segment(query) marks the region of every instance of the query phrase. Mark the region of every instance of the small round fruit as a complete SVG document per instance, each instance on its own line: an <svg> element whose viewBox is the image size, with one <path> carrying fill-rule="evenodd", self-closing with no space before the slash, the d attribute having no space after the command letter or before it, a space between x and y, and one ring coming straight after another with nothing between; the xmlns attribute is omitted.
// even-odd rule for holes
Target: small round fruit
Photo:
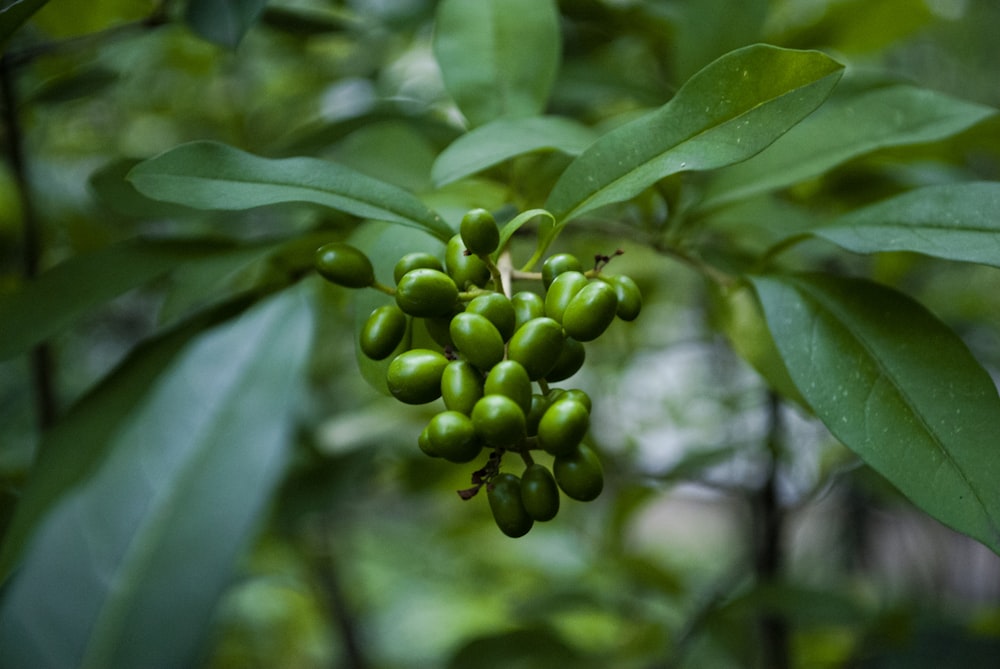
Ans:
<svg viewBox="0 0 1000 669"><path fill-rule="evenodd" d="M559 492L555 481L550 471L543 465L535 463L527 467L521 476L521 495L522 503L528 515L534 520L544 522L552 519L556 516L559 509Z"/></svg>
<svg viewBox="0 0 1000 669"><path fill-rule="evenodd" d="M481 256L493 253L499 245L499 231L494 218L489 211L481 208L471 210L464 215L460 224L460 236L467 249L475 255Z"/></svg>
<svg viewBox="0 0 1000 669"><path fill-rule="evenodd" d="M445 254L445 265L448 273L460 290L465 290L471 285L483 287L491 280L490 268L478 256L465 254L466 248L460 235L454 235L447 244Z"/></svg>
<svg viewBox="0 0 1000 669"><path fill-rule="evenodd" d="M482 375L471 363L461 360L450 361L444 370L441 380L441 393L446 408L466 415L470 415L475 404L484 394L484 383Z"/></svg>
<svg viewBox="0 0 1000 669"><path fill-rule="evenodd" d="M445 356L440 353L427 349L412 349L401 354L392 360L387 371L387 383L390 393L400 401L407 404L422 404L434 401L441 396L441 379L445 368L449 362Z"/></svg>
<svg viewBox="0 0 1000 669"><path fill-rule="evenodd" d="M553 319L546 317L531 319L515 332L508 345L507 354L509 359L517 361L524 367L532 381L543 378L554 367L564 344L565 337L561 326Z"/></svg>
<svg viewBox="0 0 1000 669"><path fill-rule="evenodd" d="M511 337L515 329L516 319L515 309L510 299L501 293L492 292L480 295L471 300L464 311L481 315L490 320L500 333L505 342Z"/></svg>
<svg viewBox="0 0 1000 669"><path fill-rule="evenodd" d="M538 426L542 417L550 404L550 400L545 396L537 393L532 395L530 408L526 415L526 432L529 437L537 435Z"/></svg>
<svg viewBox="0 0 1000 669"><path fill-rule="evenodd" d="M571 454L581 442L589 429L590 417L588 410L580 403L570 399L560 399L550 405L540 420L537 433L539 445L547 452L556 456L565 456Z"/></svg>
<svg viewBox="0 0 1000 669"><path fill-rule="evenodd" d="M630 277L623 275L603 277L614 289L618 300L617 315L622 321L631 321L636 319L640 313L642 305L642 297L638 285Z"/></svg>
<svg viewBox="0 0 1000 669"><path fill-rule="evenodd" d="M581 263L575 256L567 253L560 253L549 257L544 261L542 269L542 282L547 291L555 277L562 273L569 271L582 272L583 270Z"/></svg>
<svg viewBox="0 0 1000 669"><path fill-rule="evenodd" d="M493 394L504 395L514 400L526 415L531 409L532 386L525 368L519 363L512 360L505 360L498 363L489 371L484 384L484 394Z"/></svg>
<svg viewBox="0 0 1000 669"><path fill-rule="evenodd" d="M485 317L478 314L464 312L457 315L452 319L449 330L452 341L466 359L481 370L486 371L490 369L504 358L504 341L496 327Z"/></svg>
<svg viewBox="0 0 1000 669"><path fill-rule="evenodd" d="M373 360L382 360L389 356L400 344L406 332L407 322L405 314L395 305L385 305L372 311L362 328L359 338L360 348L367 357Z"/></svg>
<svg viewBox="0 0 1000 669"><path fill-rule="evenodd" d="M573 298L590 283L585 275L577 271L566 271L555 277L546 294L545 301L545 312L546 316L562 324L565 312Z"/></svg>
<svg viewBox="0 0 1000 669"><path fill-rule="evenodd" d="M478 456L482 448L481 443L476 435L474 427L470 418L464 414L451 410L438 413L430 421L427 426L427 435L432 451L449 461L457 463L469 462Z"/></svg>
<svg viewBox="0 0 1000 669"><path fill-rule="evenodd" d="M435 256L429 253L423 252L413 252L405 255L398 260L394 267L393 274L394 282L398 283L405 274L414 269L434 269L439 271L443 271L443 266L440 260Z"/></svg>
<svg viewBox="0 0 1000 669"><path fill-rule="evenodd" d="M563 392L559 399L569 399L577 401L587 409L588 413L592 411L592 402L590 397L585 391L578 389L568 389L563 391Z"/></svg>
<svg viewBox="0 0 1000 669"><path fill-rule="evenodd" d="M535 318L540 318L545 316L544 303L544 299L537 294L529 291L521 291L511 296L511 302L514 308L515 314L515 331L521 327L526 322Z"/></svg>
<svg viewBox="0 0 1000 669"><path fill-rule="evenodd" d="M426 425L418 437L418 446L424 454L430 457L441 457L440 454L435 451L429 439L429 431Z"/></svg>
<svg viewBox="0 0 1000 669"><path fill-rule="evenodd" d="M419 268L407 272L398 282L395 295L396 303L403 312L415 317L437 317L451 315L458 301L458 290L454 281L446 274L437 270L426 268Z"/></svg>
<svg viewBox="0 0 1000 669"><path fill-rule="evenodd" d="M503 473L495 477L487 486L487 492L490 508L495 521L500 530L509 537L516 538L523 536L528 533L533 525L533 520L524 507L521 496L521 481L515 474Z"/></svg>
<svg viewBox="0 0 1000 669"><path fill-rule="evenodd" d="M520 442L526 435L526 426L524 413L515 401L504 395L484 395L474 406L471 416L477 434L490 446L504 448L513 446Z"/></svg>
<svg viewBox="0 0 1000 669"><path fill-rule="evenodd" d="M454 347L449 331L451 319L451 315L447 316L433 317L422 319L425 328L430 337L443 349L449 347Z"/></svg>
<svg viewBox="0 0 1000 669"><path fill-rule="evenodd" d="M595 281L590 283L577 293L568 304L562 316L562 324L568 336L582 342L592 341L604 333L616 316L618 301L614 290L607 282Z"/></svg>
<svg viewBox="0 0 1000 669"><path fill-rule="evenodd" d="M370 286L375 283L374 269L370 260L364 253L355 247L345 243L333 242L321 246L315 253L314 264L318 273L332 283L349 288L361 288Z"/></svg>
<svg viewBox="0 0 1000 669"><path fill-rule="evenodd" d="M553 368L546 375L546 380L550 382L559 382L572 376L581 369L585 361L586 353L584 345L580 342L571 338L566 338L563 347Z"/></svg>
<svg viewBox="0 0 1000 669"><path fill-rule="evenodd" d="M553 463L553 471L555 479L559 487L568 497L580 501L590 501L598 497L603 488L603 469L595 452L585 445L581 444L571 455L556 457Z"/></svg>

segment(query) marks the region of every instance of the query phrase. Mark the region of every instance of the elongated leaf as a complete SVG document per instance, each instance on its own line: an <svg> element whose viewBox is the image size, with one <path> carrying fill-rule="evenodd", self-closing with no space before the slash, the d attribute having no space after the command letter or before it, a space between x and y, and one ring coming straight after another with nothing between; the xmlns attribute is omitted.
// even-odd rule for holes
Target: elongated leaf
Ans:
<svg viewBox="0 0 1000 669"><path fill-rule="evenodd" d="M991 378L954 333L919 304L896 291L862 280L810 275L790 277L757 277L752 280L763 306L766 320L790 375L809 404L833 434L927 513L1000 553L1000 463L996 455L996 435L1000 434L1000 398Z"/></svg>
<svg viewBox="0 0 1000 669"><path fill-rule="evenodd" d="M707 188L701 208L709 209L749 196L782 188L819 175L851 159L882 148L935 141L956 134L997 112L991 108L959 100L940 93L907 85L896 85L861 91L834 98L774 143L749 160L720 171Z"/></svg>
<svg viewBox="0 0 1000 669"><path fill-rule="evenodd" d="M813 235L827 239L848 250L860 253L872 253L886 251L910 251L941 258L1000 267L1000 219L996 216L1000 208L1000 182L977 182L973 183L938 185L918 189L866 207L836 219L831 225L812 230Z"/></svg>
<svg viewBox="0 0 1000 669"><path fill-rule="evenodd" d="M210 42L230 48L235 48L250 28L254 25L264 9L268 0L189 0L184 18L194 31Z"/></svg>
<svg viewBox="0 0 1000 669"><path fill-rule="evenodd" d="M561 49L561 37L556 6L552 0L443 0L438 7L434 39L434 50L446 88L472 126L479 125L504 116L535 116L543 111L557 72Z"/></svg>
<svg viewBox="0 0 1000 669"><path fill-rule="evenodd" d="M16 292L0 297L0 360L9 358L53 336L93 309L128 290L142 285L186 261L229 252L235 248L232 243L196 241L186 242L160 242L129 240L92 253L76 256L56 266Z"/></svg>
<svg viewBox="0 0 1000 669"><path fill-rule="evenodd" d="M39 457L33 468L28 484L22 492L0 550L0 582L7 577L19 558L29 537L42 517L63 494L92 475L107 453L115 432L132 412L160 373L169 366L187 343L208 327L237 314L249 305L249 298L240 298L204 313L161 335L140 344L104 379L69 410L54 427L44 434L39 447Z"/></svg>
<svg viewBox="0 0 1000 669"><path fill-rule="evenodd" d="M30 545L0 605L0 667L75 667L92 668L193 666L213 608L275 483L282 476L295 399L310 345L312 313L299 290L290 290L254 308L237 321L211 332L190 346L156 385L114 437L109 456L96 474L53 509Z"/></svg>
<svg viewBox="0 0 1000 669"><path fill-rule="evenodd" d="M664 106L603 136L569 166L554 187L545 207L563 222L601 206L627 200L666 176L685 170L705 170L724 166L748 158L768 145L820 105L840 78L843 66L819 52L790 50L764 45L755 45L730 52L702 69Z"/></svg>
<svg viewBox="0 0 1000 669"><path fill-rule="evenodd" d="M443 151L436 160L432 169L432 180L440 186L487 169L504 161L522 154L546 150L558 151L571 155L578 155L598 137L594 131L573 120L559 117L549 116L512 119L499 119L475 129L460 137Z"/></svg>
<svg viewBox="0 0 1000 669"><path fill-rule="evenodd" d="M412 194L402 189L328 161L307 157L269 159L253 155L222 143L199 141L181 145L141 163L130 171L129 179L141 193L153 198L201 209L240 210L284 202L310 202L330 207L359 217L387 221L422 229L446 241L454 232L439 217Z"/></svg>

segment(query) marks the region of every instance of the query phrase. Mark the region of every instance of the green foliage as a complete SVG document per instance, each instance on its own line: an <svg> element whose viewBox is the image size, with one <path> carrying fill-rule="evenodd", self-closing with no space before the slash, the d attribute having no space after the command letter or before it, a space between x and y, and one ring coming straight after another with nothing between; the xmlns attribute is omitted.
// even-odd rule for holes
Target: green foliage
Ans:
<svg viewBox="0 0 1000 669"><path fill-rule="evenodd" d="M0 667L467 666L765 667L780 652L791 666L936 666L951 656L972 666L996 655L1000 615L987 576L960 587L911 585L951 554L931 522L915 566L878 522L923 513L993 553L955 559L947 579L1000 555L1000 470L993 450L999 428L1000 160L994 3L891 0L644 2L521 0L296 1L222 0L72 3L0 2L4 170L0 171L0 652ZM355 272L333 253L320 281L313 261L319 248L352 249Z"/></svg>

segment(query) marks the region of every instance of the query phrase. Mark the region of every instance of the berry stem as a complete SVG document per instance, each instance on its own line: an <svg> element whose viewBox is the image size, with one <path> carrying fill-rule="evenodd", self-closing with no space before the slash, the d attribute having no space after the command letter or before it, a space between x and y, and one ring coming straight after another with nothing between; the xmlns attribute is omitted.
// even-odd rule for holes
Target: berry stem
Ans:
<svg viewBox="0 0 1000 669"><path fill-rule="evenodd" d="M387 286L377 281L373 282L370 287L386 294L390 296L395 296L396 292L394 288Z"/></svg>

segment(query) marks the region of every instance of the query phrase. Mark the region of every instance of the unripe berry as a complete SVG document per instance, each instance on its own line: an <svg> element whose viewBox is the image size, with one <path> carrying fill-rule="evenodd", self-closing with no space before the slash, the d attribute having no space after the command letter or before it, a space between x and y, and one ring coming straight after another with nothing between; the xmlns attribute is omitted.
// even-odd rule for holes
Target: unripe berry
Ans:
<svg viewBox="0 0 1000 669"><path fill-rule="evenodd" d="M382 360L389 356L400 344L406 332L407 322L405 314L395 305L386 305L377 308L371 313L362 328L359 338L359 344L362 351L367 357L373 360Z"/></svg>
<svg viewBox="0 0 1000 669"><path fill-rule="evenodd" d="M324 245L317 249L314 260L314 265L318 273L332 283L349 288L361 288L373 285L375 281L374 269L369 258L361 251L355 247L345 243L333 242Z"/></svg>
<svg viewBox="0 0 1000 669"><path fill-rule="evenodd" d="M425 268L419 268L407 272L398 282L395 295L396 303L403 312L415 317L437 317L449 315L453 312L458 302L458 290L453 280L441 271Z"/></svg>
<svg viewBox="0 0 1000 669"><path fill-rule="evenodd" d="M509 473L502 473L495 477L487 487L488 499L492 514L499 529L506 535L513 538L521 537L529 532L533 524L533 519L528 514L522 501L521 492L521 481L517 476Z"/></svg>
<svg viewBox="0 0 1000 669"><path fill-rule="evenodd" d="M544 287L547 291L552 282L558 275L568 271L582 272L583 270L581 263L575 256L567 253L562 253L551 256L544 261L541 274Z"/></svg>
<svg viewBox="0 0 1000 669"><path fill-rule="evenodd" d="M473 254L480 256L488 255L496 250L499 244L499 230L493 217L489 211L480 208L471 210L464 215L460 225L460 234L463 242L467 249Z"/></svg>
<svg viewBox="0 0 1000 669"><path fill-rule="evenodd" d="M575 294L566 307L562 317L562 324L568 336L582 342L592 341L600 336L615 319L618 303L615 291L609 284L602 281L595 281L588 284Z"/></svg>
<svg viewBox="0 0 1000 669"><path fill-rule="evenodd" d="M448 361L443 354L426 349L415 349L405 352L393 359L387 370L387 383L390 393L400 401L409 404L423 404L433 401L441 396L441 378Z"/></svg>

